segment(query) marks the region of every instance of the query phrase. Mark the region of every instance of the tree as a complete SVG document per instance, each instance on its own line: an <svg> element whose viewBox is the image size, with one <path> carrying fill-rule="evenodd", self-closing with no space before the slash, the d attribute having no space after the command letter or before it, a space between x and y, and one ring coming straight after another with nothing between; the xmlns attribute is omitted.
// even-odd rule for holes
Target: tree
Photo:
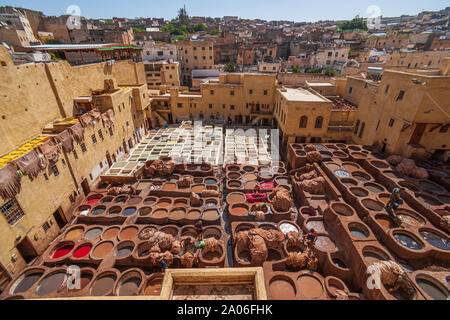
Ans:
<svg viewBox="0 0 450 320"><path fill-rule="evenodd" d="M140 28L135 28L134 26L133 31L134 36L137 32L145 32L145 30Z"/></svg>
<svg viewBox="0 0 450 320"><path fill-rule="evenodd" d="M225 65L224 70L226 72L235 72L235 63L233 62L229 62Z"/></svg>
<svg viewBox="0 0 450 320"><path fill-rule="evenodd" d="M195 32L203 31L207 31L207 26L203 23L198 23L196 24L195 24L193 29L194 29Z"/></svg>
<svg viewBox="0 0 450 320"><path fill-rule="evenodd" d="M350 21L341 22L339 27L341 31L344 31L363 30L367 31L368 29L366 22L365 23L364 19L357 17L356 17Z"/></svg>
<svg viewBox="0 0 450 320"><path fill-rule="evenodd" d="M325 73L323 74L331 77L332 77L336 75L336 71L331 67L326 67L323 73Z"/></svg>
<svg viewBox="0 0 450 320"><path fill-rule="evenodd" d="M177 42L179 39L180 41L185 39L184 35L178 35L176 38Z"/></svg>
<svg viewBox="0 0 450 320"><path fill-rule="evenodd" d="M295 73L301 73L300 69L296 66L295 65L292 69L292 72Z"/></svg>
<svg viewBox="0 0 450 320"><path fill-rule="evenodd" d="M188 20L188 15L185 5L184 7L179 9L178 14L178 20L182 22Z"/></svg>
<svg viewBox="0 0 450 320"><path fill-rule="evenodd" d="M321 73L321 70L316 68L313 68L305 70L305 73L313 74L317 74Z"/></svg>
<svg viewBox="0 0 450 320"><path fill-rule="evenodd" d="M211 35L218 35L219 34L219 30L218 29L214 29L208 33Z"/></svg>

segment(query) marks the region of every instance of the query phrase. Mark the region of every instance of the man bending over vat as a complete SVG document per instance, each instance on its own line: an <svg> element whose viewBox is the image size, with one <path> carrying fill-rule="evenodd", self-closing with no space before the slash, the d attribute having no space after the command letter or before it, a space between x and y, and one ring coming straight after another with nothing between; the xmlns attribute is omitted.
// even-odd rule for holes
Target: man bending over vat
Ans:
<svg viewBox="0 0 450 320"><path fill-rule="evenodd" d="M388 290L391 294L396 292L400 293L408 299L414 298L415 290L413 286L406 273L399 264L393 261L379 261L372 264L373 269L374 267L378 272L375 274L379 274L381 282Z"/></svg>

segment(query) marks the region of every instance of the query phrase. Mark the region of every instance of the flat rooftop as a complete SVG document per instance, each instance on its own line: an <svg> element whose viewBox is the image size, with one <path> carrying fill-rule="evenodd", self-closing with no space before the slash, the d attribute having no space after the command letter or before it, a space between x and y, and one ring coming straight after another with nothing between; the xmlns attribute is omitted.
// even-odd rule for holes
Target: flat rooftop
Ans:
<svg viewBox="0 0 450 320"><path fill-rule="evenodd" d="M298 89L286 88L285 87L286 91L281 91L281 93L286 100L291 101L296 101L315 102L327 102L327 100L308 91L303 89Z"/></svg>

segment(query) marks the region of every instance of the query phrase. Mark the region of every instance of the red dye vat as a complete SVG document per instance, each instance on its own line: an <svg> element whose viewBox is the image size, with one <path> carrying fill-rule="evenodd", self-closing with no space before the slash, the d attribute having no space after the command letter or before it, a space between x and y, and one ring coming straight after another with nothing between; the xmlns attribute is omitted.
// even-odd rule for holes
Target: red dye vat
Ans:
<svg viewBox="0 0 450 320"><path fill-rule="evenodd" d="M62 257L68 254L73 248L73 246L66 246L59 249L53 254L52 258L55 259Z"/></svg>
<svg viewBox="0 0 450 320"><path fill-rule="evenodd" d="M87 204L91 204L96 203L100 201L100 198L97 198L93 199L89 200L88 199Z"/></svg>
<svg viewBox="0 0 450 320"><path fill-rule="evenodd" d="M272 182L264 182L260 184L260 187L265 190L275 189L274 188L274 183Z"/></svg>
<svg viewBox="0 0 450 320"><path fill-rule="evenodd" d="M247 201L250 203L266 202L267 196L265 193L260 193L256 192L254 193L247 193L246 196Z"/></svg>
<svg viewBox="0 0 450 320"><path fill-rule="evenodd" d="M80 247L74 252L73 257L77 258L81 258L86 256L90 251L93 248L89 245L85 245Z"/></svg>

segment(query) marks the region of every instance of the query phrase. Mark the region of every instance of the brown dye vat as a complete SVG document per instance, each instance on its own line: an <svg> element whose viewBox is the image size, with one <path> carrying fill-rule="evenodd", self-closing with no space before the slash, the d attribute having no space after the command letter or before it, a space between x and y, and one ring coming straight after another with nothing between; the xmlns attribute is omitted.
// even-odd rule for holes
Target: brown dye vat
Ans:
<svg viewBox="0 0 450 320"><path fill-rule="evenodd" d="M36 293L40 296L48 295L49 294L54 292L61 287L64 283L67 277L66 271L64 270L62 271L58 271L50 274L43 279L38 286L36 290Z"/></svg>
<svg viewBox="0 0 450 320"><path fill-rule="evenodd" d="M162 209L158 209L153 212L152 217L158 218L162 218L167 217L168 212L167 211L167 210Z"/></svg>
<svg viewBox="0 0 450 320"><path fill-rule="evenodd" d="M235 188L240 188L242 184L241 182L236 180L231 180L233 181L229 181L228 184L230 187Z"/></svg>
<svg viewBox="0 0 450 320"><path fill-rule="evenodd" d="M418 199L432 206L439 206L444 204L437 199L437 198L429 196L422 194L416 194L416 199Z"/></svg>
<svg viewBox="0 0 450 320"><path fill-rule="evenodd" d="M332 208L337 214L345 216L349 216L353 215L353 213L352 209L348 205L341 203L336 203L332 205Z"/></svg>
<svg viewBox="0 0 450 320"><path fill-rule="evenodd" d="M247 263L249 263L251 260L250 252L246 250L240 251L239 249L238 251L238 258L244 262Z"/></svg>
<svg viewBox="0 0 450 320"><path fill-rule="evenodd" d="M217 210L213 209L208 209L203 212L202 218L205 220L217 220L219 218L219 214Z"/></svg>
<svg viewBox="0 0 450 320"><path fill-rule="evenodd" d="M149 197L151 198L146 198L144 202L145 205L152 205L158 200L155 198L153 198Z"/></svg>
<svg viewBox="0 0 450 320"><path fill-rule="evenodd" d="M360 169L361 168L357 165L352 163L345 163L344 162L343 167L348 170L346 171L351 171Z"/></svg>
<svg viewBox="0 0 450 320"><path fill-rule="evenodd" d="M323 251L329 252L337 250L337 248L333 241L328 237L326 236L318 236L316 241L315 244L316 248L317 248Z"/></svg>
<svg viewBox="0 0 450 320"><path fill-rule="evenodd" d="M111 274L109 274L99 278L95 281L91 287L91 295L94 296L103 296L109 292L113 287L116 280L116 276Z"/></svg>
<svg viewBox="0 0 450 320"><path fill-rule="evenodd" d="M390 178L396 179L400 179L401 177L397 175L394 171L384 171L383 173Z"/></svg>
<svg viewBox="0 0 450 320"><path fill-rule="evenodd" d="M235 172L230 172L228 175L228 179L233 180L241 179L239 178L241 177L239 173Z"/></svg>
<svg viewBox="0 0 450 320"><path fill-rule="evenodd" d="M326 229L323 221L309 221L306 223L306 227L309 231L310 229L314 229L318 232L326 232Z"/></svg>
<svg viewBox="0 0 450 320"><path fill-rule="evenodd" d="M139 216L147 216L152 212L152 208L148 207L143 207L139 209Z"/></svg>
<svg viewBox="0 0 450 320"><path fill-rule="evenodd" d="M41 277L43 275L43 271L39 270L35 270L28 273L23 276L21 280L19 280L13 291L13 294L23 293L29 290Z"/></svg>
<svg viewBox="0 0 450 320"><path fill-rule="evenodd" d="M206 228L203 232L203 238L207 238L212 237L218 240L222 237L222 235L221 231L215 228Z"/></svg>
<svg viewBox="0 0 450 320"><path fill-rule="evenodd" d="M157 278L156 279L152 279L148 282L146 287L144 291L144 294L147 296L159 296L161 291L163 278Z"/></svg>
<svg viewBox="0 0 450 320"><path fill-rule="evenodd" d="M387 217L380 216L382 217L376 217L376 221L385 229L390 229L396 226L394 222L393 222L391 218Z"/></svg>
<svg viewBox="0 0 450 320"><path fill-rule="evenodd" d="M116 207L113 207L108 210L108 214L111 215L116 215L120 214L120 213L122 210L122 208L118 206L114 206Z"/></svg>
<svg viewBox="0 0 450 320"><path fill-rule="evenodd" d="M186 217L191 220L196 220L200 218L201 214L202 213L198 210L192 210L188 211L188 212Z"/></svg>
<svg viewBox="0 0 450 320"><path fill-rule="evenodd" d="M133 205L139 204L142 200L142 198L140 197L132 197L128 202L128 204Z"/></svg>
<svg viewBox="0 0 450 320"><path fill-rule="evenodd" d="M243 169L245 172L252 172L256 171L256 168L252 166L244 166Z"/></svg>
<svg viewBox="0 0 450 320"><path fill-rule="evenodd" d="M174 203L174 207L185 207L187 204L187 200L185 199L175 199Z"/></svg>
<svg viewBox="0 0 450 320"><path fill-rule="evenodd" d="M303 208L299 210L301 211L300 212L303 216L308 217L316 216L317 214L315 210L311 208Z"/></svg>
<svg viewBox="0 0 450 320"><path fill-rule="evenodd" d="M227 169L227 170L232 171L239 171L240 169L240 167L238 166L229 166Z"/></svg>
<svg viewBox="0 0 450 320"><path fill-rule="evenodd" d="M350 189L351 193L355 195L355 196L362 197L368 196L369 193L365 189L356 187L351 187Z"/></svg>
<svg viewBox="0 0 450 320"><path fill-rule="evenodd" d="M389 202L390 196L389 194L382 194L378 195L378 197L379 201L385 204L387 204Z"/></svg>
<svg viewBox="0 0 450 320"><path fill-rule="evenodd" d="M197 185L192 187L192 191L195 192L199 193L205 190L205 186L203 185Z"/></svg>
<svg viewBox="0 0 450 320"><path fill-rule="evenodd" d="M108 241L105 241L96 246L92 253L92 256L95 258L103 258L112 250L114 246L112 242Z"/></svg>
<svg viewBox="0 0 450 320"><path fill-rule="evenodd" d="M405 181L400 181L399 184L400 186L412 191L414 191L414 192L419 190L419 189L415 184Z"/></svg>
<svg viewBox="0 0 450 320"><path fill-rule="evenodd" d="M182 231L181 236L182 237L189 237L187 236L194 238L194 239L197 238L198 235L195 229L191 227L187 227L189 228L186 228Z"/></svg>
<svg viewBox="0 0 450 320"><path fill-rule="evenodd" d="M281 253L276 250L272 249L269 249L268 252L268 256L266 260L267 261L278 261L282 259L282 257Z"/></svg>
<svg viewBox="0 0 450 320"><path fill-rule="evenodd" d="M246 201L246 198L244 194L240 193L231 193L227 196L227 200L229 204L241 203Z"/></svg>
<svg viewBox="0 0 450 320"><path fill-rule="evenodd" d="M344 179L341 179L342 184L348 187L355 186L358 184L356 181L346 178L342 178Z"/></svg>
<svg viewBox="0 0 450 320"><path fill-rule="evenodd" d="M297 279L296 283L299 291L302 296L308 299L316 299L322 296L324 290L321 281L314 277L309 275L300 275Z"/></svg>
<svg viewBox="0 0 450 320"><path fill-rule="evenodd" d="M397 212L397 216L402 222L412 226L422 226L425 222L424 220L417 216L412 212L407 211L402 209L399 209Z"/></svg>
<svg viewBox="0 0 450 320"><path fill-rule="evenodd" d="M161 228L160 231L165 233L170 234L175 237L178 235L178 229L175 227L169 226L168 226Z"/></svg>
<svg viewBox="0 0 450 320"><path fill-rule="evenodd" d="M444 192L444 191L440 186L435 184L431 182L425 181L420 181L419 184L423 189L428 191L435 192Z"/></svg>
<svg viewBox="0 0 450 320"><path fill-rule="evenodd" d="M252 173L249 173L244 175L244 179L246 179L248 181L256 180L257 178L257 176L256 175Z"/></svg>
<svg viewBox="0 0 450 320"><path fill-rule="evenodd" d="M245 189L251 190L255 189L255 188L258 184L258 182L256 181L250 181L246 183L245 184Z"/></svg>
<svg viewBox="0 0 450 320"><path fill-rule="evenodd" d="M108 204L112 202L113 198L114 197L107 197L103 198L100 202L103 204Z"/></svg>
<svg viewBox="0 0 450 320"><path fill-rule="evenodd" d="M129 241L118 247L115 253L115 256L120 258L125 257L131 254L134 248L134 245L131 243Z"/></svg>
<svg viewBox="0 0 450 320"><path fill-rule="evenodd" d="M363 185L365 186L364 187L370 191L374 193L379 193L384 191L384 189L380 186L376 184L372 183L367 183Z"/></svg>
<svg viewBox="0 0 450 320"><path fill-rule="evenodd" d="M138 228L136 227L127 227L121 230L120 235L119 234L120 239L124 240L128 240L134 238L138 233Z"/></svg>
<svg viewBox="0 0 450 320"><path fill-rule="evenodd" d="M282 277L274 277L270 282L269 286L269 290L274 300L294 300L296 296L296 292L295 285L290 281L292 280Z"/></svg>
<svg viewBox="0 0 450 320"><path fill-rule="evenodd" d="M214 251L209 251L205 253L202 252L202 255L203 259L210 261L219 260L222 256L223 252L221 248L219 246L218 250Z"/></svg>
<svg viewBox="0 0 450 320"><path fill-rule="evenodd" d="M376 161L371 161L371 164L376 167L382 169L389 168L389 165L383 162L379 161L378 161L374 160Z"/></svg>
<svg viewBox="0 0 450 320"><path fill-rule="evenodd" d="M367 264L370 265L376 262L380 261L384 261L389 260L389 259L382 256L374 252L369 251L364 253L363 254L364 258Z"/></svg>
<svg viewBox="0 0 450 320"><path fill-rule="evenodd" d="M178 220L180 220L184 218L186 214L186 210L183 208L174 208L169 214L169 219Z"/></svg>
<svg viewBox="0 0 450 320"><path fill-rule="evenodd" d="M337 157L348 157L348 156L347 154L343 152L337 151L338 152L333 152L333 155Z"/></svg>
<svg viewBox="0 0 450 320"><path fill-rule="evenodd" d="M109 239L113 239L118 233L120 229L119 227L114 227L107 229L103 234L102 238L106 240Z"/></svg>
<svg viewBox="0 0 450 320"><path fill-rule="evenodd" d="M160 207L169 207L171 204L171 200L169 199L161 199L161 200L157 202L157 206Z"/></svg>
<svg viewBox="0 0 450 320"><path fill-rule="evenodd" d="M231 213L234 215L242 216L248 213L249 211L248 207L243 205L241 205L237 204L239 205L234 205L231 209Z"/></svg>
<svg viewBox="0 0 450 320"><path fill-rule="evenodd" d="M81 227L77 227L72 229L66 233L65 238L67 240L74 240L82 238L84 231L85 230Z"/></svg>
<svg viewBox="0 0 450 320"><path fill-rule="evenodd" d="M133 277L128 278L119 284L119 288L117 292L118 296L132 296L136 294L139 287L142 281L142 279L141 278L137 276L133 276Z"/></svg>
<svg viewBox="0 0 450 320"><path fill-rule="evenodd" d="M363 182L370 180L370 176L367 175L367 174L360 172L353 172L352 174L353 178L357 179L358 181Z"/></svg>
<svg viewBox="0 0 450 320"><path fill-rule="evenodd" d="M91 281L93 277L93 274L89 272L83 272L82 270L80 280L80 290L85 288Z"/></svg>
<svg viewBox="0 0 450 320"><path fill-rule="evenodd" d="M368 209L374 211L379 211L383 210L384 206L381 202L370 199L363 199L362 202L363 206Z"/></svg>
<svg viewBox="0 0 450 320"><path fill-rule="evenodd" d="M162 190L167 191L171 191L176 190L177 187L175 183L167 183L163 186Z"/></svg>

